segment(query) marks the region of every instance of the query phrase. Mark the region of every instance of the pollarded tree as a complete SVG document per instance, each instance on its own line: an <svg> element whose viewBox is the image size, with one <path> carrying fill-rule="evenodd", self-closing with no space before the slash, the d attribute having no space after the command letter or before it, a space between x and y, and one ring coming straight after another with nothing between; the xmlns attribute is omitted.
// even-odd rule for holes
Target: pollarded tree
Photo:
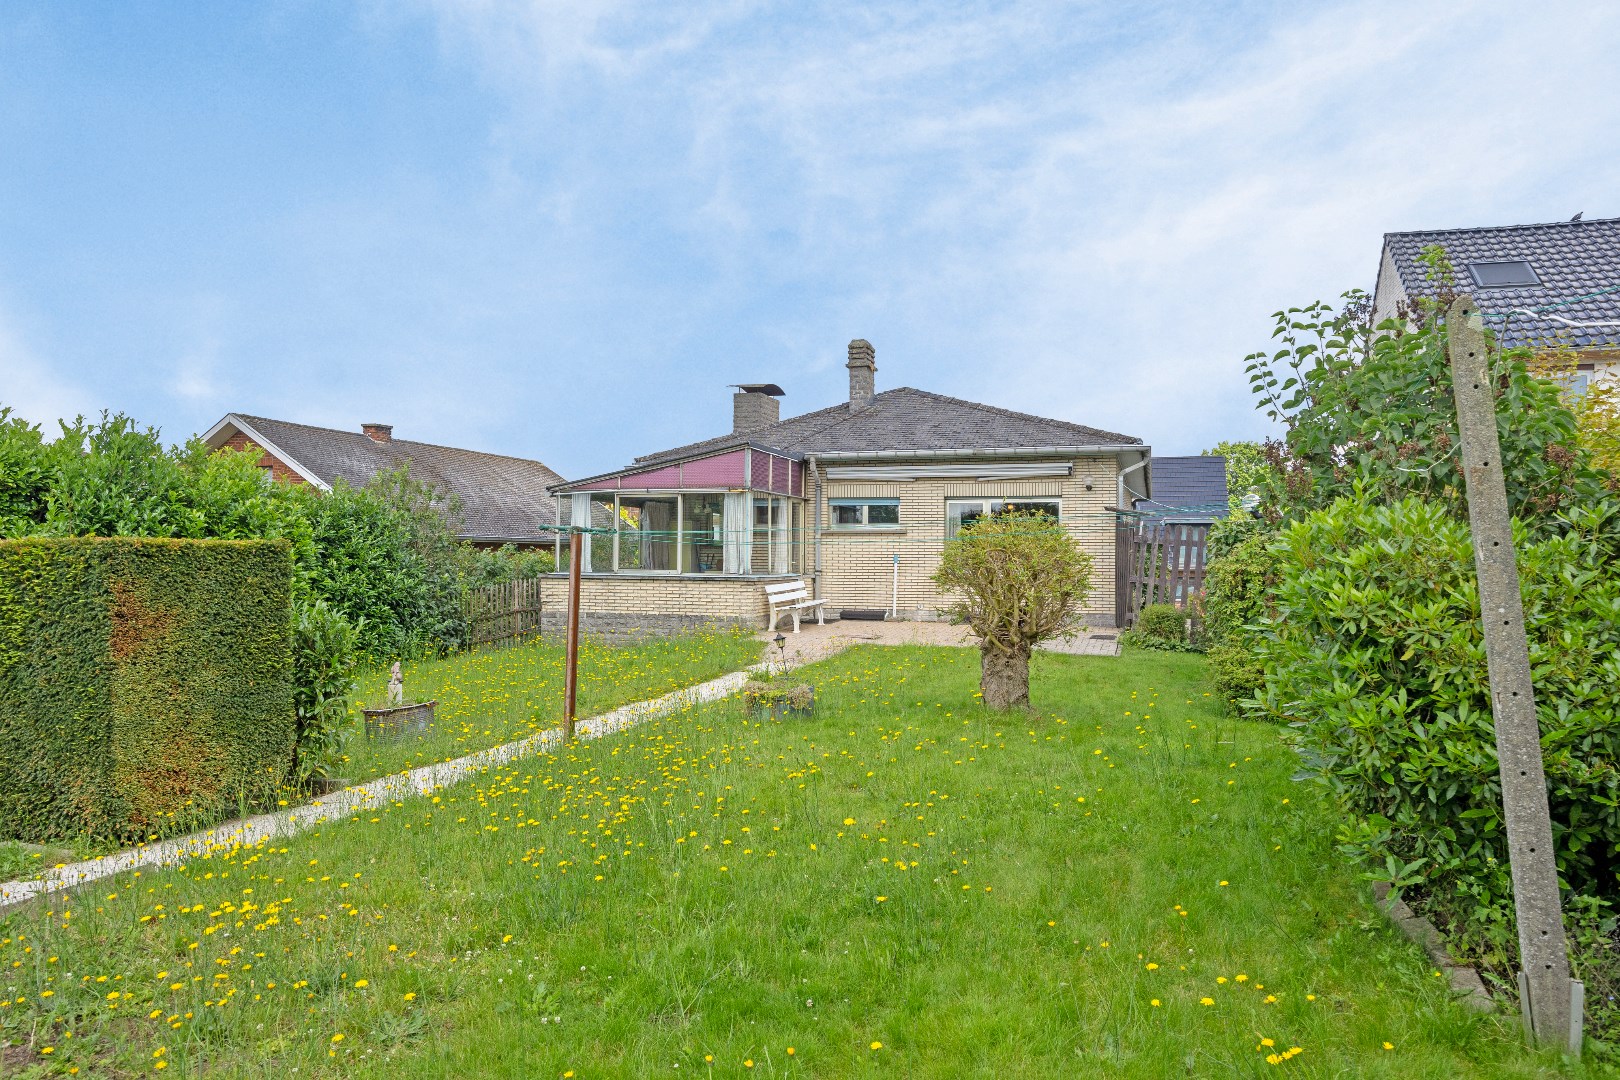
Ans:
<svg viewBox="0 0 1620 1080"><path fill-rule="evenodd" d="M1016 512L985 517L964 526L958 536L947 543L934 581L957 600L947 609L956 621L967 624L978 638L981 655L981 689L986 706L1000 710L1029 704L1029 661L1034 647L1042 641L1071 635L1081 629L1080 609L1091 589L1091 559L1058 523L1040 514Z"/></svg>

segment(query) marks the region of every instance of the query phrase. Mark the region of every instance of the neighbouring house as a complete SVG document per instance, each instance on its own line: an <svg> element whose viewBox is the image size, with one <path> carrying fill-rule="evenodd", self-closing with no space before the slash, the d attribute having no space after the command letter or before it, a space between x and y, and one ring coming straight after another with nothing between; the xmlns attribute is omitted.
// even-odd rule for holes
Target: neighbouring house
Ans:
<svg viewBox="0 0 1620 1080"><path fill-rule="evenodd" d="M1152 457L1149 467L1152 497L1134 499L1129 512L1120 514L1116 593L1116 625L1131 626L1137 613L1146 605L1160 603L1186 605L1202 594L1208 561L1208 536L1213 523L1230 515L1225 457L1212 455Z"/></svg>
<svg viewBox="0 0 1620 1080"><path fill-rule="evenodd" d="M1415 298L1431 298L1444 291L1472 294L1497 340L1506 347L1569 348L1576 365L1573 384L1578 391L1595 375L1620 373L1620 218L1585 220L1578 218L1549 224L1388 233L1384 238L1374 298L1374 322L1402 315ZM1444 250L1453 269L1453 281L1435 281L1420 256L1434 245Z"/></svg>
<svg viewBox="0 0 1620 1080"><path fill-rule="evenodd" d="M539 461L393 438L391 424L365 423L357 433L230 412L201 437L211 449L256 449L262 452L257 464L278 481L310 484L327 491L340 479L355 488L367 484L377 473L408 465L411 477L455 497L460 506L460 539L480 546L517 545L525 546L552 545L558 520L556 500L547 493L547 487L561 482L562 477Z"/></svg>
<svg viewBox="0 0 1620 1080"><path fill-rule="evenodd" d="M733 427L727 435L637 458L623 469L552 486L573 526L591 526L583 542L581 622L594 630L663 629L706 623L761 625L767 616L763 584L802 576L833 618L847 609L908 619L937 619L945 602L931 580L947 539L978 516L1016 507L1048 515L1062 524L1094 558L1091 625L1114 625L1116 508L1149 494L1149 449L1138 438L904 387L877 393L875 353L868 341L855 340L848 347L849 398L835 406L781 420L781 387L766 383L737 385L733 400ZM544 584L547 618L564 613L566 581L560 574ZM568 550L559 540L559 569L567 566Z"/></svg>

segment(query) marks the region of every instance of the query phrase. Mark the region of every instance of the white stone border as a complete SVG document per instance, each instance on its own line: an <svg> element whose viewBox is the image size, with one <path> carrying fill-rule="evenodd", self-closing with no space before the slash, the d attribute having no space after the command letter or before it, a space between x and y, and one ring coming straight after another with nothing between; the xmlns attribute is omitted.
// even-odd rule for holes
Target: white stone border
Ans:
<svg viewBox="0 0 1620 1080"><path fill-rule="evenodd" d="M40 896L139 868L173 866L194 858L251 847L266 839L288 836L394 799L429 793L456 784L478 772L550 749L561 742L561 729L550 729L520 740L445 762L390 775L318 798L310 803L277 812L229 822L215 828L56 868L35 879L0 883L0 912ZM769 664L761 664L655 698L630 704L576 724L579 739L596 739L683 708L724 698L738 692L752 670L768 670Z"/></svg>

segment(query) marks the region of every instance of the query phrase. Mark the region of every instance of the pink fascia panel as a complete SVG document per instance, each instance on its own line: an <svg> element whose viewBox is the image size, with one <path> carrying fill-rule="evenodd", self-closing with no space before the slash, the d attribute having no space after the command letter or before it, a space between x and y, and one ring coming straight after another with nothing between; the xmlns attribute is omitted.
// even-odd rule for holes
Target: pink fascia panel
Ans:
<svg viewBox="0 0 1620 1080"><path fill-rule="evenodd" d="M738 450L683 463L680 467L681 473L681 488L736 488L745 486L744 473L745 450ZM631 478L625 477L626 486L630 486Z"/></svg>
<svg viewBox="0 0 1620 1080"><path fill-rule="evenodd" d="M752 454L752 473L751 482L749 486L757 490L771 491L770 480L773 455L756 449Z"/></svg>
<svg viewBox="0 0 1620 1080"><path fill-rule="evenodd" d="M789 494L795 497L804 497L804 478L805 466L799 462L791 462L790 467L790 490Z"/></svg>
<svg viewBox="0 0 1620 1080"><path fill-rule="evenodd" d="M672 465L643 472L622 474L619 479L620 489L674 489L682 487L680 465Z"/></svg>
<svg viewBox="0 0 1620 1080"><path fill-rule="evenodd" d="M614 477L591 484L574 487L570 490L583 492L590 491L602 491L617 490L621 486L619 478Z"/></svg>

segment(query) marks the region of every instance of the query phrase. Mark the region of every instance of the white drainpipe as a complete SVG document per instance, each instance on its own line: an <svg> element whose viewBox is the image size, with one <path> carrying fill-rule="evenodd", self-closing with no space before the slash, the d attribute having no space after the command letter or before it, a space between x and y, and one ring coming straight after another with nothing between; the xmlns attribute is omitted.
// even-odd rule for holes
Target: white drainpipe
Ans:
<svg viewBox="0 0 1620 1080"><path fill-rule="evenodd" d="M1148 465L1150 461L1150 457L1144 456L1139 462L1120 471L1117 478L1118 488L1116 506L1122 510L1129 510L1126 499L1126 475Z"/></svg>
<svg viewBox="0 0 1620 1080"><path fill-rule="evenodd" d="M812 599L819 599L822 570L821 531L821 481L815 455L807 455L806 461L812 476L814 505L813 519L813 568L811 588Z"/></svg>

